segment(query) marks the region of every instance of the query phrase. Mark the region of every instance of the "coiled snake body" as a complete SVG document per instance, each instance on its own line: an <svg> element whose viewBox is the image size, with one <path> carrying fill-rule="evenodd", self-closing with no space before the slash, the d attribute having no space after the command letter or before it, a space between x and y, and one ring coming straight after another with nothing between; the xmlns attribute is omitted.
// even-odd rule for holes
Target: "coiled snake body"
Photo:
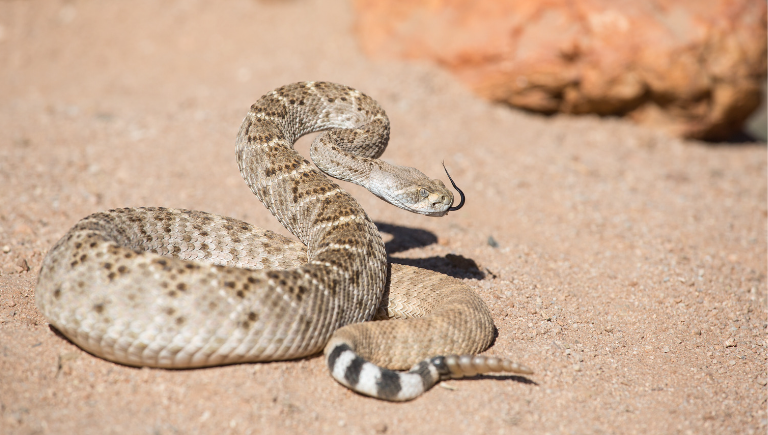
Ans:
<svg viewBox="0 0 768 435"><path fill-rule="evenodd" d="M483 301L459 280L431 271L388 263L379 231L356 201L293 150L294 141L306 133L327 129L312 143L311 156L316 165L330 176L360 184L386 201L413 212L437 216L447 213L454 197L439 180L431 180L416 169L397 166L378 160L388 141L389 121L375 100L349 87L325 82L303 82L282 87L260 98L246 115L237 138L237 159L241 174L255 195L301 243L234 219L198 211L151 208L116 209L87 216L61 238L44 258L36 290L36 304L52 325L80 347L100 357L131 366L190 368L254 361L286 360L324 351L333 378L360 393L387 400L411 400L442 379L495 371L530 372L525 366L494 358L451 355L485 351L493 339L493 321ZM388 321L365 322L374 318Z"/></svg>

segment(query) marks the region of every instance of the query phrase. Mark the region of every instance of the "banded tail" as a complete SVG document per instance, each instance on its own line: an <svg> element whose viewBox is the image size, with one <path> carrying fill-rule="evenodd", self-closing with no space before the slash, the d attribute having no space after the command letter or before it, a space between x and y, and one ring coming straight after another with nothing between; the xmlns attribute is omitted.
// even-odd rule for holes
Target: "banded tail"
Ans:
<svg viewBox="0 0 768 435"><path fill-rule="evenodd" d="M416 398L442 380L470 377L481 374L504 372L523 374L533 374L532 370L526 366L506 359L476 355L456 355L438 356L421 361L406 372L399 372L380 367L357 355L352 347L346 341L333 341L325 347L325 357L332 376L336 381L358 393L383 400L394 401L408 401Z"/></svg>

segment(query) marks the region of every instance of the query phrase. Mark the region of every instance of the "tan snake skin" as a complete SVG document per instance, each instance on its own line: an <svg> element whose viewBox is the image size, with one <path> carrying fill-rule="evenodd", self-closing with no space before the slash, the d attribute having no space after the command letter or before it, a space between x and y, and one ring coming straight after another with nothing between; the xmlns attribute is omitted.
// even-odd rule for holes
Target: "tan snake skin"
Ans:
<svg viewBox="0 0 768 435"><path fill-rule="evenodd" d="M388 400L410 400L442 379L495 371L531 373L525 366L494 358L450 355L485 351L493 339L494 328L490 313L480 298L460 281L431 271L396 264L389 267L379 231L356 201L293 150L293 142L306 133L327 129L312 143L311 156L316 165L331 176L360 184L384 200L407 210L436 217L446 214L454 197L439 180L431 180L416 169L392 165L377 159L385 149L389 135L389 121L375 100L349 87L325 82L306 82L284 86L262 97L250 108L237 137L237 159L241 174L253 192L301 243L234 219L196 211L155 208L116 209L85 217L56 243L44 259L36 290L36 304L53 326L82 348L104 359L134 366L189 368L255 361L293 359L325 351L330 371L337 381L361 393ZM376 315L397 320L361 323L372 319ZM408 373L396 373L388 369L409 369Z"/></svg>

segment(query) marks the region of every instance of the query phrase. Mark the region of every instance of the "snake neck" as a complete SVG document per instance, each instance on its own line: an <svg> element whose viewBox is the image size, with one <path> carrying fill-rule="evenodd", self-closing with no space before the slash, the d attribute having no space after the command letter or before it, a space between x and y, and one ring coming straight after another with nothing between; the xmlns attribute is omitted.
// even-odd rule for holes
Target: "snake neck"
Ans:
<svg viewBox="0 0 768 435"><path fill-rule="evenodd" d="M311 164L293 149L293 144L301 135L315 131L329 129L342 139L349 137L349 132L337 129L353 127L366 119L377 119L381 111L369 98L347 88L318 83L289 85L264 96L253 106L244 120L237 138L237 160L241 174L252 191L281 223L307 246L309 264L328 266L354 281L361 272L364 281L380 281L374 286L383 288L386 274L386 256L380 234L361 206L347 193L325 176L313 168ZM374 263L377 277L367 277L371 272L363 271ZM362 145L364 155L376 155L367 147ZM350 106L367 107L361 110L350 110ZM388 128L384 128L383 135L386 141ZM357 118L341 114L352 112Z"/></svg>

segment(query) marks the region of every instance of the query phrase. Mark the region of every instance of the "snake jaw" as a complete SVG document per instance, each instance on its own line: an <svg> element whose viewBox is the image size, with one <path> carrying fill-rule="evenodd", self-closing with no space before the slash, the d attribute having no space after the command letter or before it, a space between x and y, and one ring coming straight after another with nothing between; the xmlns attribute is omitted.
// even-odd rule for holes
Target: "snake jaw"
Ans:
<svg viewBox="0 0 768 435"><path fill-rule="evenodd" d="M430 180L417 189L420 194L421 198L415 198L414 203L402 208L404 208L414 213L432 217L437 217L444 216L448 211L453 201L453 194L438 180ZM426 191L427 195L422 194Z"/></svg>

